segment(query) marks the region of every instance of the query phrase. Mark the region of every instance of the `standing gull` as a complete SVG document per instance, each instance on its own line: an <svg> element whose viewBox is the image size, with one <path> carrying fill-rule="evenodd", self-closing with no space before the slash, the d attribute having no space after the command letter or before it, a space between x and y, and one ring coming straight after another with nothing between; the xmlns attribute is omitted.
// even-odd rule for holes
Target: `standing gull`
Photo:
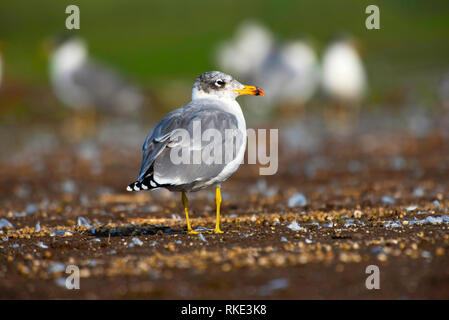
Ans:
<svg viewBox="0 0 449 320"><path fill-rule="evenodd" d="M251 104L252 110L257 114L267 114L272 111L275 107L293 107L296 115L313 96L318 86L319 78L319 72L318 59L312 46L305 40L298 39L273 48L270 55L258 69L255 73L253 79L263 87L270 99L265 99L263 108Z"/></svg>
<svg viewBox="0 0 449 320"><path fill-rule="evenodd" d="M216 71L202 73L196 80L192 89L192 101L185 106L169 113L152 129L146 139L142 149L143 153L142 162L138 180L132 183L127 187L128 191L148 190L162 187L172 191L182 192L182 200L186 216L187 228L187 233L192 234L198 233L192 229L189 221L186 192L194 192L210 186L216 186L216 224L214 233L222 233L220 226L221 183L231 176L238 168L242 162L246 147L246 123L240 106L235 99L241 95L264 95L263 91L257 87L243 85L229 75ZM178 161L179 151L182 151L184 161Z"/></svg>
<svg viewBox="0 0 449 320"><path fill-rule="evenodd" d="M335 133L341 135L349 135L358 124L361 104L367 88L367 83L366 74L361 57L357 51L355 39L345 35L339 37L328 45L324 52L322 60L321 79L322 88L325 94L329 99L329 107L324 110L326 120L331 130Z"/></svg>
<svg viewBox="0 0 449 320"><path fill-rule="evenodd" d="M52 50L50 64L50 77L52 86L56 96L66 105L74 109L103 109L116 112L131 113L135 112L141 108L144 103L144 97L139 89L129 83L113 70L89 58L86 42L82 38L74 36L66 36L57 39L54 44L54 50Z"/></svg>

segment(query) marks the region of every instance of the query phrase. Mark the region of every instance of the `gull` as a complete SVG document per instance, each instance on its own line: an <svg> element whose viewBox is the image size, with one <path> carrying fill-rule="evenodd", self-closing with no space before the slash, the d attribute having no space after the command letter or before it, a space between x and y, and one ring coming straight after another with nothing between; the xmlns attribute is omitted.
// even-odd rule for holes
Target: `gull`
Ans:
<svg viewBox="0 0 449 320"><path fill-rule="evenodd" d="M334 134L348 136L358 124L361 103L367 88L367 83L365 70L361 59L356 49L355 42L351 37L345 35L336 39L328 45L324 52L322 60L321 79L322 90L331 102L330 107L324 110L326 121L329 127Z"/></svg>
<svg viewBox="0 0 449 320"><path fill-rule="evenodd" d="M149 190L159 188L165 188L171 191L180 192L187 222L187 233L192 234L199 233L192 229L189 221L187 192L194 192L212 186L216 187L216 222L214 233L222 233L220 227L221 183L231 176L242 163L246 147L246 122L241 108L236 99L239 95L264 95L262 90L254 86L243 85L231 76L218 71L210 71L202 74L196 78L192 90L192 100L185 106L169 113L151 130L146 139L142 149L143 154L140 172L137 180L127 187L127 191ZM178 163L179 150L188 156ZM199 151L200 159L192 160Z"/></svg>
<svg viewBox="0 0 449 320"><path fill-rule="evenodd" d="M240 78L247 80L252 80L254 75L269 56L274 46L274 37L268 28L255 21L245 21L238 27L235 35L232 40L219 44L217 52L217 64L224 70L236 75Z"/></svg>
<svg viewBox="0 0 449 320"><path fill-rule="evenodd" d="M301 108L310 100L317 90L319 82L319 71L318 58L313 48L307 41L298 39L286 43L272 50L270 55L258 69L255 73L253 80L263 87L267 95L268 99L264 99L264 107L256 106L251 103L252 111L258 113L268 113L274 106L291 106L296 108Z"/></svg>
<svg viewBox="0 0 449 320"><path fill-rule="evenodd" d="M366 76L364 67L362 62L355 47L352 39L347 37L338 39L330 44L325 50L322 61L322 87L327 94L336 101L344 103L357 104L362 98L366 89Z"/></svg>
<svg viewBox="0 0 449 320"><path fill-rule="evenodd" d="M318 59L314 49L306 40L298 39L284 43L278 42L268 28L258 22L246 21L239 26L233 39L218 46L217 55L217 64L223 69L248 81L252 81L259 84L267 94L267 98L261 102L257 101L248 102L249 109L254 115L265 116L275 108L284 105L298 107L303 107L311 98L317 90L319 82L319 72Z"/></svg>
<svg viewBox="0 0 449 320"><path fill-rule="evenodd" d="M58 99L66 105L74 109L80 110L93 109L98 108L110 111L134 113L144 105L144 98L141 92L134 86L130 84L117 73L113 70L89 58L87 44L83 39L77 36L66 36L58 39L55 44L55 47L51 54L50 61L50 79L54 92Z"/></svg>

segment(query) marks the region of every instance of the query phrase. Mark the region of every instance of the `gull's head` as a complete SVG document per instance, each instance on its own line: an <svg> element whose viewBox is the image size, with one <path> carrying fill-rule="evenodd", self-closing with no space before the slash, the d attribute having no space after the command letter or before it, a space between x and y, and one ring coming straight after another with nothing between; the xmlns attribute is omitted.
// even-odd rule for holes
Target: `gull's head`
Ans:
<svg viewBox="0 0 449 320"><path fill-rule="evenodd" d="M75 69L81 64L85 61L88 55L88 51L86 42L80 37L76 36L69 36L65 35L63 36L59 36L53 39L50 44L48 49L51 53L51 60L53 67L54 67L61 71L67 71Z"/></svg>
<svg viewBox="0 0 449 320"><path fill-rule="evenodd" d="M211 72L206 72L197 77L192 89L192 100L205 98L226 99L234 100L241 95L264 95L262 89L252 86L244 85L242 84L231 76L218 71L209 71Z"/></svg>

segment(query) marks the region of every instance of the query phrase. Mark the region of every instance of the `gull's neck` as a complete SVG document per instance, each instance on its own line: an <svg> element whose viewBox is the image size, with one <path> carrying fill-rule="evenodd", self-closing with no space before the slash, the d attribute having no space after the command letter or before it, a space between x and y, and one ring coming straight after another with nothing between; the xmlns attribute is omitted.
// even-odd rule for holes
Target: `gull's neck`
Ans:
<svg viewBox="0 0 449 320"><path fill-rule="evenodd" d="M219 96L205 93L197 91L195 94L192 94L192 102L201 102L206 105L208 101L212 103L217 103L221 106L224 111L234 114L237 118L239 123L240 128L246 130L246 124L244 116L241 108L239 104L236 100L234 96Z"/></svg>

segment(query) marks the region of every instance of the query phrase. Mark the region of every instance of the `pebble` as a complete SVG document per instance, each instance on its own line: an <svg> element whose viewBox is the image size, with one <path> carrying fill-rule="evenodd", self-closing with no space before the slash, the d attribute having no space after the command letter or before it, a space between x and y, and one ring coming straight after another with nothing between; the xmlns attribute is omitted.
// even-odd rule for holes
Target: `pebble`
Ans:
<svg viewBox="0 0 449 320"><path fill-rule="evenodd" d="M385 253L385 252L382 247L376 246L373 248L372 248L371 252L376 255L383 253Z"/></svg>
<svg viewBox="0 0 449 320"><path fill-rule="evenodd" d="M64 263L58 262L54 262L49 266L47 271L51 274L51 273L64 272L66 269L66 267Z"/></svg>
<svg viewBox="0 0 449 320"><path fill-rule="evenodd" d="M344 222L344 227L356 227L357 225L355 224L353 219L347 219L345 223Z"/></svg>
<svg viewBox="0 0 449 320"><path fill-rule="evenodd" d="M66 278L62 277L58 277L60 278L55 279L55 283L59 286L62 287L66 287Z"/></svg>
<svg viewBox="0 0 449 320"><path fill-rule="evenodd" d="M443 218L441 217L435 217L429 216L425 219L425 223L435 224L439 224L443 223Z"/></svg>
<svg viewBox="0 0 449 320"><path fill-rule="evenodd" d="M44 244L44 243L40 241L41 242L38 242L37 246L40 248L48 249L48 246Z"/></svg>
<svg viewBox="0 0 449 320"><path fill-rule="evenodd" d="M133 237L132 239L132 243L133 245L142 246L144 244L143 241L142 242L139 238ZM129 247L131 245L130 243Z"/></svg>
<svg viewBox="0 0 449 320"><path fill-rule="evenodd" d="M25 209L26 214L31 215L37 212L38 210L38 205L34 204L28 204Z"/></svg>
<svg viewBox="0 0 449 320"><path fill-rule="evenodd" d="M289 285L289 280L285 278L280 278L272 280L267 284L265 285L260 288L260 293L263 297L272 293L272 291L284 289L288 287Z"/></svg>
<svg viewBox="0 0 449 320"><path fill-rule="evenodd" d="M297 220L295 220L291 222L287 227L292 230L295 231L305 231L305 228L301 227L296 221Z"/></svg>
<svg viewBox="0 0 449 320"><path fill-rule="evenodd" d="M19 218L21 218L26 217L26 213L24 212L14 212L14 217Z"/></svg>
<svg viewBox="0 0 449 320"><path fill-rule="evenodd" d="M416 187L413 192L413 196L418 197L423 197L424 195L424 189L420 187Z"/></svg>
<svg viewBox="0 0 449 320"><path fill-rule="evenodd" d="M303 207L307 205L307 200L304 194L302 193L295 193L294 195L290 197L288 201L288 205L290 208L299 206Z"/></svg>
<svg viewBox="0 0 449 320"><path fill-rule="evenodd" d="M77 187L74 181L70 180L67 180L62 183L62 189L64 193L67 193L72 194L76 192L77 191Z"/></svg>
<svg viewBox="0 0 449 320"><path fill-rule="evenodd" d="M398 221L386 221L384 224L385 227L388 228L398 228L402 227L401 223Z"/></svg>
<svg viewBox="0 0 449 320"><path fill-rule="evenodd" d="M202 242L207 242L207 241L203 234L201 233L200 232L198 236L199 238Z"/></svg>
<svg viewBox="0 0 449 320"><path fill-rule="evenodd" d="M78 217L77 222L77 224L78 226L82 226L90 229L91 227L90 221L87 219L83 217Z"/></svg>
<svg viewBox="0 0 449 320"><path fill-rule="evenodd" d="M54 237L55 236L71 236L74 234L71 231L67 230L53 230L50 235L50 236Z"/></svg>
<svg viewBox="0 0 449 320"><path fill-rule="evenodd" d="M385 262L388 258L386 254L382 253L381 253L377 255L377 259L382 262Z"/></svg>
<svg viewBox="0 0 449 320"><path fill-rule="evenodd" d="M388 196L383 196L381 200L383 203L387 204L391 204L391 205L395 204L395 201L392 197Z"/></svg>
<svg viewBox="0 0 449 320"><path fill-rule="evenodd" d="M334 225L332 221L328 223L323 223L322 226L324 228L333 228Z"/></svg>

